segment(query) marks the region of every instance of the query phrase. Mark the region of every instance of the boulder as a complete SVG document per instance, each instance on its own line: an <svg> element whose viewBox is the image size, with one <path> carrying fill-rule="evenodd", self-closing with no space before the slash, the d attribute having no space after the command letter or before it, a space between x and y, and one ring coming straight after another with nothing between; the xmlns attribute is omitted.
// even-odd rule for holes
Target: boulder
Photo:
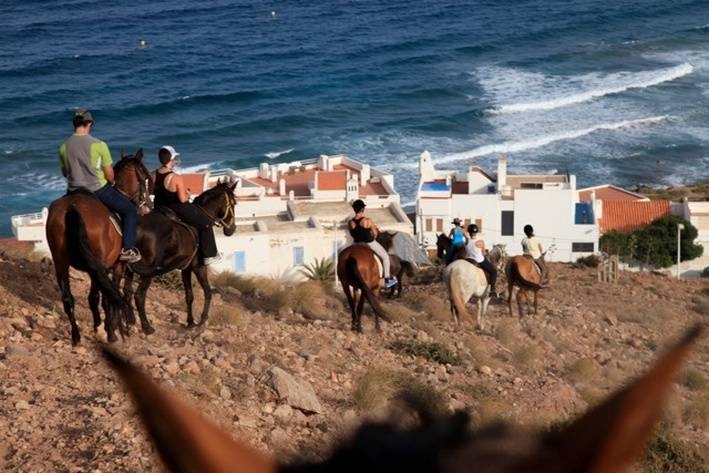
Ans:
<svg viewBox="0 0 709 473"><path fill-rule="evenodd" d="M283 400L292 407L299 409L306 413L322 413L323 411L321 404L316 396L311 384L304 380L296 378L281 368L274 367L269 370L269 385L274 388L278 394L279 398Z"/></svg>

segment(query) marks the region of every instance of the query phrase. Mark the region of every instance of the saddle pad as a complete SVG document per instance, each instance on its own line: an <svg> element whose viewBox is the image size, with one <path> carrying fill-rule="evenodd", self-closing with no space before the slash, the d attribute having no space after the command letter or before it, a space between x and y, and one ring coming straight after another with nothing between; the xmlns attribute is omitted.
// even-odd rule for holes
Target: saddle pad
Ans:
<svg viewBox="0 0 709 473"><path fill-rule="evenodd" d="M113 213L109 215L109 219L111 223L114 227L120 236L122 236L122 232L121 223L120 217L116 214Z"/></svg>

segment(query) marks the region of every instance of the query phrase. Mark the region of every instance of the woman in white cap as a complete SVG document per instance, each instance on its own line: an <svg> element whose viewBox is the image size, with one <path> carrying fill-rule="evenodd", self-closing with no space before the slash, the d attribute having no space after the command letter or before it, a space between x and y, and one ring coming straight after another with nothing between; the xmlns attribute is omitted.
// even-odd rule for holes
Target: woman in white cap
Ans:
<svg viewBox="0 0 709 473"><path fill-rule="evenodd" d="M169 208L174 211L181 220L197 229L199 241L200 255L205 265L211 264L220 260L216 245L211 218L199 207L189 202L190 195L182 177L173 171L174 166L178 164L180 155L172 146L163 146L158 153L159 160L162 166L155 171L155 179L154 202L155 207L161 206Z"/></svg>

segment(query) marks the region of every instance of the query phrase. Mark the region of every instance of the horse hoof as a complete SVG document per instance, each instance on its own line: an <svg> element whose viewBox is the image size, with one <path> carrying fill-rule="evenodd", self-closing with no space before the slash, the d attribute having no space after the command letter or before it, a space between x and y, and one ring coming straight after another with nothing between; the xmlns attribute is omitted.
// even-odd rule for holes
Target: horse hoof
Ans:
<svg viewBox="0 0 709 473"><path fill-rule="evenodd" d="M142 330L145 335L149 335L154 333L155 331L155 330L152 326L148 325L142 327Z"/></svg>
<svg viewBox="0 0 709 473"><path fill-rule="evenodd" d="M118 338L114 333L110 332L107 337L108 342L110 343L114 343L118 341Z"/></svg>

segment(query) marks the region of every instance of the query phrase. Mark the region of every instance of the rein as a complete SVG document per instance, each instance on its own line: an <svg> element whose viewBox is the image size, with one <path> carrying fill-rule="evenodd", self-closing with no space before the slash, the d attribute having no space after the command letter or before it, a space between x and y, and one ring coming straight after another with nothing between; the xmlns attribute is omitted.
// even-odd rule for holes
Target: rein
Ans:
<svg viewBox="0 0 709 473"><path fill-rule="evenodd" d="M234 206L231 199L228 194L225 194L226 204L223 215L219 217L212 216L202 205L198 205L206 215L213 221L215 226L220 227L227 227L230 225L227 219L234 220Z"/></svg>
<svg viewBox="0 0 709 473"><path fill-rule="evenodd" d="M133 167L135 173L138 178L138 189L133 194L129 194L122 189L117 187L116 188L120 193L124 195L139 208L146 207L151 207L152 202L150 201L149 196L147 190L147 185L148 177L141 178L139 171L136 169L135 164L128 164Z"/></svg>

